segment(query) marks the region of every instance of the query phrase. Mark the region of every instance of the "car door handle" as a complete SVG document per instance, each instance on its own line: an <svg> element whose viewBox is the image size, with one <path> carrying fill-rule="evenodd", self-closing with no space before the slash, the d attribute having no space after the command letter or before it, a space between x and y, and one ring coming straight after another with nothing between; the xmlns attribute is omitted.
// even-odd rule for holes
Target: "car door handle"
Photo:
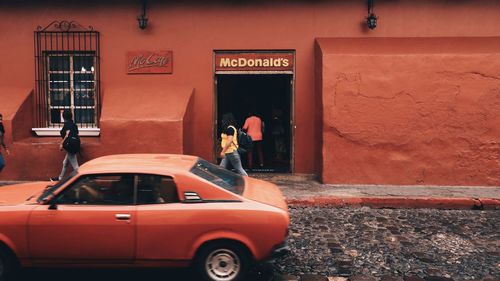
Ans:
<svg viewBox="0 0 500 281"><path fill-rule="evenodd" d="M117 220L130 220L131 216L130 214L116 214L115 216Z"/></svg>

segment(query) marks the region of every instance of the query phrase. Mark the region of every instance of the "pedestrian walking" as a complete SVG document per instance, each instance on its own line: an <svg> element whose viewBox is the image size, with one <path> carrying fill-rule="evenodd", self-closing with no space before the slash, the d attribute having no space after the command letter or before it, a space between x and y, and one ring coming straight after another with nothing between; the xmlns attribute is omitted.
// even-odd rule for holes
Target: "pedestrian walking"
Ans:
<svg viewBox="0 0 500 281"><path fill-rule="evenodd" d="M3 116L4 115L0 114L0 146L1 144L0 153L0 172L2 171L5 166L5 161L2 154L2 148L3 148L8 156L10 153L4 141L5 130L3 124Z"/></svg>
<svg viewBox="0 0 500 281"><path fill-rule="evenodd" d="M78 171L77 153L79 152L80 148L79 132L77 125L73 122L73 118L72 114L70 110L63 111L64 125L60 132L62 139L58 148L62 151L64 149L66 153L63 163L62 169L60 175L55 178L51 178L52 181L61 180L65 176L68 164L72 165L73 171L71 175L75 175Z"/></svg>
<svg viewBox="0 0 500 281"><path fill-rule="evenodd" d="M234 117L232 113L227 113L223 115L222 120L221 131L222 129L221 138L221 144L222 150L220 154L222 158L220 165L221 166L227 169L229 162L235 170L241 175L248 176L242 166L240 156L237 150L238 148L238 143L237 136L238 132L236 128L236 122Z"/></svg>
<svg viewBox="0 0 500 281"><path fill-rule="evenodd" d="M261 169L264 165L263 150L262 146L263 140L263 130L264 128L262 119L259 116L252 112L250 112L248 117L245 121L243 128L252 139L253 145L253 150L248 152L247 156L248 164L248 169L253 169L253 151L257 152L260 167Z"/></svg>
<svg viewBox="0 0 500 281"><path fill-rule="evenodd" d="M285 142L285 128L284 123L282 119L282 113L281 109L274 109L272 118L270 131L273 139L275 152L274 156L275 160L282 161L286 156L287 152L287 148Z"/></svg>

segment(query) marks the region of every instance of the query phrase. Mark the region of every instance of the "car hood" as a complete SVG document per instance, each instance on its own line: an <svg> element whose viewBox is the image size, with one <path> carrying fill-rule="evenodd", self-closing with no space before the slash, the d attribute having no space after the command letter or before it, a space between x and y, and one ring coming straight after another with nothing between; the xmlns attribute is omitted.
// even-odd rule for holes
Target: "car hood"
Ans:
<svg viewBox="0 0 500 281"><path fill-rule="evenodd" d="M243 197L259 202L277 207L286 211L288 211L288 207L285 201L285 199L281 191L275 184L261 180L248 177L246 177L246 184L245 189L242 195Z"/></svg>
<svg viewBox="0 0 500 281"><path fill-rule="evenodd" d="M31 183L16 184L14 185L0 186L0 205L16 205L21 204L28 200L28 199L34 195L38 195L47 187L48 183L46 182L29 182Z"/></svg>

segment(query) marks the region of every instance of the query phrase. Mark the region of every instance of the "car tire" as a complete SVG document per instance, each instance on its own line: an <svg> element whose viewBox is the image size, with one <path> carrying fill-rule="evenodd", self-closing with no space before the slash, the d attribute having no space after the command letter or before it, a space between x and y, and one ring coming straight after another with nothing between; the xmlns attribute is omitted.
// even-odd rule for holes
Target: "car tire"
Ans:
<svg viewBox="0 0 500 281"><path fill-rule="evenodd" d="M0 281L5 281L12 280L15 272L16 272L16 264L9 252L8 252L3 248L2 248L0 244Z"/></svg>
<svg viewBox="0 0 500 281"><path fill-rule="evenodd" d="M251 259L247 249L245 247L233 242L216 242L203 246L199 251L194 265L200 276L207 281L239 281L244 280L250 266Z"/></svg>

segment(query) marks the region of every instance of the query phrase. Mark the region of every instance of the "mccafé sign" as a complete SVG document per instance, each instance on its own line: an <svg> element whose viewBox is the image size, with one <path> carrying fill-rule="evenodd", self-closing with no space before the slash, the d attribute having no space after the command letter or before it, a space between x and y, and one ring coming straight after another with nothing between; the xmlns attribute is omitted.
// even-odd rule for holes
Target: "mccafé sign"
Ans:
<svg viewBox="0 0 500 281"><path fill-rule="evenodd" d="M153 73L162 74L171 74L173 71L172 56L172 51L131 51L127 53L127 60L126 65L128 74L140 74L144 73L155 74Z"/></svg>
<svg viewBox="0 0 500 281"><path fill-rule="evenodd" d="M293 71L294 56L293 53L216 53L215 58L215 70L218 71Z"/></svg>

